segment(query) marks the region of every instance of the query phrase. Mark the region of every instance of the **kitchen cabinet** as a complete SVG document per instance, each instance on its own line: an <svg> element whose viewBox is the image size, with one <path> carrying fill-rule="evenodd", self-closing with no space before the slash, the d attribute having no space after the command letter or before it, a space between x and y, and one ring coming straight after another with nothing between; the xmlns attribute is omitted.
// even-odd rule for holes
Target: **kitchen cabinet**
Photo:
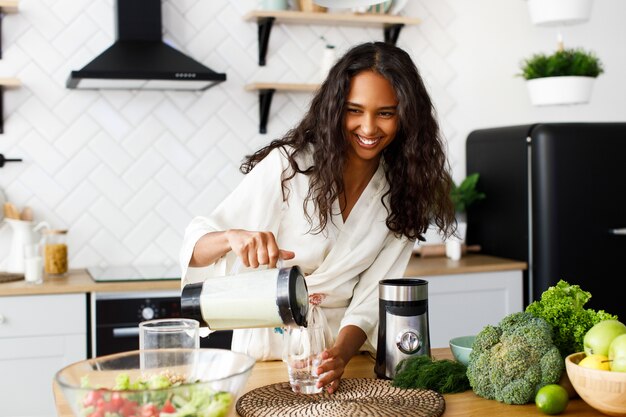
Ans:
<svg viewBox="0 0 626 417"><path fill-rule="evenodd" d="M481 255L464 256L460 261L454 261L444 258L428 258L413 257L410 261L404 277L415 277L428 281L428 308L429 328L431 348L447 347L450 339L457 336L474 335L481 331L487 324L496 325L506 315L523 310L523 272L526 268L526 263Z"/></svg>
<svg viewBox="0 0 626 417"><path fill-rule="evenodd" d="M68 364L85 359L87 355L87 295L81 294L32 295L0 297L0 367L1 371L0 390L3 399L0 411L0 416L56 416L54 399L50 386L56 372Z"/></svg>
<svg viewBox="0 0 626 417"><path fill-rule="evenodd" d="M421 277L429 282L428 288L429 298L429 323L431 347L447 347L450 339L457 336L474 335L481 331L486 325L497 325L506 315L516 312L523 311L523 278L522 271L503 271L497 272Z"/></svg>

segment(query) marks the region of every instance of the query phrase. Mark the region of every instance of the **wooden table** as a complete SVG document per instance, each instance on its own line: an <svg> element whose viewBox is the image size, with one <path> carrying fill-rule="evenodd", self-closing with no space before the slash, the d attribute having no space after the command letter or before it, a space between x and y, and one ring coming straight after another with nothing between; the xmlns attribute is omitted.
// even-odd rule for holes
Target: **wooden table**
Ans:
<svg viewBox="0 0 626 417"><path fill-rule="evenodd" d="M520 416L543 416L534 404L520 405L508 405L492 400L487 400L476 396L471 390L463 393L445 395L446 408L444 413L444 417L465 416L515 417ZM244 392L269 384L286 381L287 377L286 365L280 361L273 361L269 362L259 362L255 365L245 388ZM374 367L374 359L365 353L354 358L349 364L344 374L344 378L375 378ZM570 401L564 414L570 417L596 417L601 414L589 406L581 399L577 398ZM53 384L57 408L58 417L72 417L71 411L60 393L57 386ZM438 348L432 350L432 355L437 359L452 358L449 348ZM238 415L233 412L233 416Z"/></svg>

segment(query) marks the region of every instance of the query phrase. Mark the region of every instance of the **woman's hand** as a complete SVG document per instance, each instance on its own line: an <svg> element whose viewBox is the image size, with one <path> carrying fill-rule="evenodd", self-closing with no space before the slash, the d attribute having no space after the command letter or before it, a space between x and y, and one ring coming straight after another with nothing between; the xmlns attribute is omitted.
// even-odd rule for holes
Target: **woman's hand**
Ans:
<svg viewBox="0 0 626 417"><path fill-rule="evenodd" d="M278 259L288 260L295 257L295 253L290 251L279 249L274 234L267 231L250 231L239 229L229 229L225 234L231 249L241 260L246 267L251 267L256 268L260 265L267 265L271 268L276 267Z"/></svg>
<svg viewBox="0 0 626 417"><path fill-rule="evenodd" d="M345 369L347 362L343 359L337 346L334 346L333 348L325 350L322 354L322 363L317 370L317 374L321 376L316 385L318 388L325 387L328 393L333 393L338 389L340 381Z"/></svg>
<svg viewBox="0 0 626 417"><path fill-rule="evenodd" d="M341 378L349 361L354 355L358 353L360 348L367 339L365 332L357 326L351 325L347 325L340 330L335 343L333 347L325 350L322 354L322 364L317 368L317 374L321 376L316 385L318 388L322 387L326 387L328 393L333 393L338 389Z"/></svg>

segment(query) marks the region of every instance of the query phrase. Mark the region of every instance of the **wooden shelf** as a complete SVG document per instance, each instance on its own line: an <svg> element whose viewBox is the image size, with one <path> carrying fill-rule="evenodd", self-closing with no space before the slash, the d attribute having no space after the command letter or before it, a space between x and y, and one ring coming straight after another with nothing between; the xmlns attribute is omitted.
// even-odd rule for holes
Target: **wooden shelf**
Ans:
<svg viewBox="0 0 626 417"><path fill-rule="evenodd" d="M21 86L20 80L16 78L0 78L0 134L4 133L3 128L3 96L5 88L15 88Z"/></svg>
<svg viewBox="0 0 626 417"><path fill-rule="evenodd" d="M4 78L0 77L0 86L6 88L13 88L21 86L21 82L19 79L15 78Z"/></svg>
<svg viewBox="0 0 626 417"><path fill-rule="evenodd" d="M255 10L247 13L243 18L247 21L256 21L258 25L259 65L264 66L266 62L267 49L272 26L274 22L288 24L309 24L332 25L367 26L379 26L384 28L384 41L388 43L395 44L399 36L400 30L406 25L416 25L421 23L421 19L402 16L383 14L324 13L316 12L284 11L260 10Z"/></svg>
<svg viewBox="0 0 626 417"><path fill-rule="evenodd" d="M13 13L17 13L18 9L18 0L0 0L0 60L2 57L2 48L1 50L2 42L2 19L5 14ZM12 88L20 86L21 84L19 80L15 78L0 78L0 134L3 133L3 93L5 88Z"/></svg>
<svg viewBox="0 0 626 417"><path fill-rule="evenodd" d="M18 0L0 0L0 58L2 58L1 49L1 32L2 34L1 28L2 18L4 14L12 13L16 13L18 10Z"/></svg>
<svg viewBox="0 0 626 417"><path fill-rule="evenodd" d="M272 27L274 22L286 24L309 24L332 25L363 26L374 26L383 27L385 42L393 44L397 42L401 28L407 25L416 25L421 23L421 19L402 16L383 14L326 13L293 11L253 10L244 15L244 20L257 22L258 28L259 66L265 66L267 50ZM319 84L275 83L253 83L245 86L245 91L258 91L260 103L260 133L267 133L267 123L273 95L275 91L298 92L314 92L319 88Z"/></svg>
<svg viewBox="0 0 626 417"><path fill-rule="evenodd" d="M245 91L259 91L259 105L260 119L259 132L263 134L267 133L267 123L273 95L275 91L294 92L306 92L308 93L316 91L321 84L289 83L259 82L245 85Z"/></svg>
<svg viewBox="0 0 626 417"><path fill-rule="evenodd" d="M16 0L0 0L0 9L2 13L16 13L18 10L18 1Z"/></svg>
<svg viewBox="0 0 626 417"><path fill-rule="evenodd" d="M253 21L262 18L273 17L277 23L315 24L328 25L333 24L363 26L379 26L399 24L408 25L416 25L421 23L421 19L402 16L383 14L324 13L314 12L288 11L258 10L254 10L243 16L246 21Z"/></svg>
<svg viewBox="0 0 626 417"><path fill-rule="evenodd" d="M308 92L312 92L315 91L319 88L320 84L289 83L284 83L268 82L266 83L261 82L257 83L248 84L244 87L246 91L252 91L270 89L281 91Z"/></svg>

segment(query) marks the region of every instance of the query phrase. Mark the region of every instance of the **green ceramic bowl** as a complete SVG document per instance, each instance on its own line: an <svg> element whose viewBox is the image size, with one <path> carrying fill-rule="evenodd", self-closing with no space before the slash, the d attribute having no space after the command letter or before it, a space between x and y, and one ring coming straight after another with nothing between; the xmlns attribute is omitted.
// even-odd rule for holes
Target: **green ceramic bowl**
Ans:
<svg viewBox="0 0 626 417"><path fill-rule="evenodd" d="M450 340L449 345L452 352L454 358L459 362L467 366L469 361L469 357L472 350L472 346L476 337L477 336L472 335L470 336L464 336L456 337Z"/></svg>

